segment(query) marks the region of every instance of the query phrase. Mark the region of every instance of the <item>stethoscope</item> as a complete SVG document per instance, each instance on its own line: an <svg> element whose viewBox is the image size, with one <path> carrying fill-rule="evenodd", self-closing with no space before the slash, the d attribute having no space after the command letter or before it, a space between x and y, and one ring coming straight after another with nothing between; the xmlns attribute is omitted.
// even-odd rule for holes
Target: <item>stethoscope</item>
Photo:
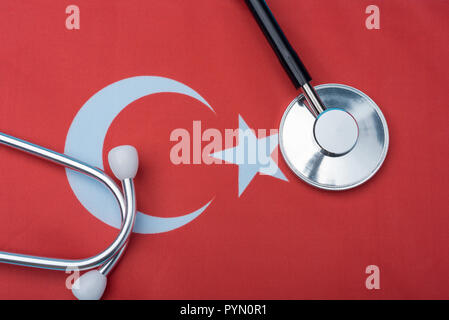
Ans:
<svg viewBox="0 0 449 320"><path fill-rule="evenodd" d="M281 152L288 166L299 178L316 187L329 190L343 190L353 188L367 181L378 171L386 156L389 140L387 123L379 107L366 95L360 91L349 86L338 84L328 84L317 86L316 90L310 85L311 77L296 53L289 43L264 0L246 0L247 4L290 78L296 88L302 87L303 93L294 99L287 108L282 118L279 131L279 138Z"/></svg>
<svg viewBox="0 0 449 320"><path fill-rule="evenodd" d="M389 137L386 121L377 105L366 95L360 91L349 86L337 84L328 84L317 86L316 90L310 85L311 77L283 33L264 0L245 0L296 88L302 87L303 93L294 99L287 108L281 120L279 135L281 152L288 165L297 176L308 183L319 188L331 190L342 190L356 187L371 178L381 166L387 153ZM122 222L119 234L108 248L94 256L85 259L75 260L57 259L5 252L0 252L0 262L32 267L64 271L71 270L90 270L77 279L73 285L72 291L78 299L100 299L105 289L107 281L106 277L117 263L124 252L135 221L136 213L136 204L133 180L138 168L138 158L136 148L129 146L119 146L110 151L107 159L114 174L121 182L122 189L107 175L99 169L73 158L0 132L0 143L45 159L60 165L80 172L101 182L112 192L120 207Z"/></svg>
<svg viewBox="0 0 449 320"><path fill-rule="evenodd" d="M75 271L92 270L85 273L72 284L72 292L78 299L87 300L93 300L100 299L106 287L108 275L117 263L124 252L134 224L136 215L136 204L133 180L137 172L138 166L138 157L136 149L131 146L120 146L111 150L108 155L109 164L116 178L121 181L122 189L112 179L99 169L71 157L0 132L0 143L50 161L62 166L72 169L91 177L103 183L112 193L119 204L122 221L120 231L115 240L103 251L92 257L76 260L58 259L5 252L0 252L0 262L38 268L65 271Z"/></svg>

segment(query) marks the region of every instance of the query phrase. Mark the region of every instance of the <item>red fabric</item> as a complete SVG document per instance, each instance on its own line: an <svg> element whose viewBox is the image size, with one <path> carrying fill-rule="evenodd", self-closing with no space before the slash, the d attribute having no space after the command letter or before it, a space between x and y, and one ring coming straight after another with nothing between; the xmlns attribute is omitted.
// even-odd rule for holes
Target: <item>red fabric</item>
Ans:
<svg viewBox="0 0 449 320"><path fill-rule="evenodd" d="M111 276L104 298L201 299L402 298L449 298L449 227L448 110L449 2L440 0L313 1L268 0L275 16L315 79L313 83L344 83L364 91L381 107L390 129L390 148L385 163L373 180L356 189L337 193L317 190L296 178L280 156L279 165L289 182L258 174L239 199L237 165L173 165L169 158L171 130L181 127L191 130L193 120L201 120L203 128L237 128L239 113L252 128L277 128L286 106L297 94L242 0L99 1L87 0L66 1L37 1L0 1L0 131L58 150L63 151L68 128L79 109L94 93L117 80L140 75L155 75L176 79L197 91L216 109L216 116L194 99L174 94L158 94L139 99L119 115L108 132L103 154L119 143L133 144L139 149L142 167L136 182L139 211L163 217L175 216L194 210L215 196L213 203L198 219L175 231L153 235L134 234L125 257ZM75 197L61 168L5 147L0 147L0 250L68 258L87 257L106 247L117 232L87 212ZM74 298L64 285L66 273L0 264L0 298ZM65 28L65 7L73 2L81 11L81 30L70 31ZM380 7L380 30L365 29L365 8L372 3ZM365 289L365 267L372 264L380 266L380 290Z"/></svg>

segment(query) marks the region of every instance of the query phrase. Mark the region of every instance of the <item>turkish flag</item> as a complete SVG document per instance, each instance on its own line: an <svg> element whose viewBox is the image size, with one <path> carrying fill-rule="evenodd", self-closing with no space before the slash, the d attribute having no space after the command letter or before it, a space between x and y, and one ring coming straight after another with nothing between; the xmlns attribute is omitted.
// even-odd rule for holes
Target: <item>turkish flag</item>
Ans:
<svg viewBox="0 0 449 320"><path fill-rule="evenodd" d="M313 0L267 0L272 12L313 77L313 84L340 83L355 87L370 96L380 107L389 126L390 146L384 165L372 179L355 189L336 193L317 189L298 179L275 149L271 158L279 169L275 175L251 171L229 161L216 161L209 157L211 139L205 139L205 132L223 135L213 152L239 147L239 138L225 143L226 130L235 130L244 124L254 130L254 142L272 135L289 103L300 93L293 87L243 0L144 0L122 1L76 0L70 2L49 0L27 1L2 0L0 4L0 131L64 153L71 145L90 156L98 139L100 156L106 172L112 176L106 157L110 149L123 143L136 146L141 164L135 182L139 216L125 255L109 277L104 299L449 299L449 235L449 148L448 104L449 2L440 0L379 0L375 1ZM0 145L0 251L79 260L105 249L117 235L118 212L89 210L86 201L96 201L95 193L82 200L61 167ZM65 284L68 273L0 264L0 299L74 299ZM379 9L379 29L368 29L366 8L374 3ZM88 116L83 128L80 116L99 96L110 102ZM377 265L379 288L367 289L367 267ZM69 4L79 8L79 26L75 25L74 11L65 12ZM184 149L175 153L181 140L179 133L188 134ZM70 140L76 128L85 139ZM178 156L186 157L182 164L172 160ZM99 129L105 123L104 142Z"/></svg>

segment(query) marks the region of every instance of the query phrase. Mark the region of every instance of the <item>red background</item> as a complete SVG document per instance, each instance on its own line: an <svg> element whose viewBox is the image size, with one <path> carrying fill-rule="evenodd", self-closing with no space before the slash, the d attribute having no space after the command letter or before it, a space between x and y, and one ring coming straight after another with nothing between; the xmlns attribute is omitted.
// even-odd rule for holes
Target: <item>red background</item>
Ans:
<svg viewBox="0 0 449 320"><path fill-rule="evenodd" d="M449 298L448 113L449 1L440 0L377 0L373 1L315 0L275 0L267 1L281 26L314 77L314 83L344 83L364 91L381 107L390 129L390 148L385 163L373 180L353 190L338 193L318 190L297 179L281 158L279 166L290 182L257 175L239 199L237 165L172 165L169 158L171 130L180 127L191 129L193 120L202 120L203 128L237 128L239 113L252 128L277 128L286 106L297 94L242 0L93 1L81 0L66 1L43 0L39 1L0 1L0 130L63 152L67 131L78 110L96 92L117 80L140 75L154 75L176 79L197 91L216 109L216 116L194 99L174 94L156 94L136 101L119 115L108 132L103 153L118 144L133 144L140 150L141 168L136 183L139 211L165 217L189 213L215 196L213 203L200 217L182 228L163 234L150 235L134 234L126 255L111 276L104 298L199 299L405 298ZM84 258L105 248L118 232L88 213L73 195L62 168L0 146L0 250L67 258ZM65 287L65 273L0 264L0 298L74 298ZM65 28L65 7L76 3L81 11L81 30L70 31ZM365 8L372 3L381 8L380 30L365 29ZM380 290L365 289L365 268L372 263L380 267Z"/></svg>

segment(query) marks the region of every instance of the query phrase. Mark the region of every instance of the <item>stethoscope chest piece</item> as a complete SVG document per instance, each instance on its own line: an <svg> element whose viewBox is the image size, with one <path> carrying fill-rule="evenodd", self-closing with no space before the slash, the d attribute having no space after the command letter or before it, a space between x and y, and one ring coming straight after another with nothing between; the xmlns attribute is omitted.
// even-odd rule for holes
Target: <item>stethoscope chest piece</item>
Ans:
<svg viewBox="0 0 449 320"><path fill-rule="evenodd" d="M245 0L248 6L288 75L295 88L301 88L303 93L293 100L285 112L281 121L279 132L280 148L284 158L288 165L299 178L316 187L329 190L343 190L355 187L370 179L377 171L384 161L388 148L389 138L387 125L384 117L378 106L366 95L358 90L348 86L336 84L329 84L313 87L310 83L312 79L306 68L288 41L264 0Z"/></svg>
<svg viewBox="0 0 449 320"><path fill-rule="evenodd" d="M343 190L355 187L370 179L377 171L384 161L388 148L389 138L387 124L383 115L378 106L366 95L358 90L348 86L337 84L327 84L314 87L327 109L316 117L308 110L306 97L302 94L292 101L285 112L281 121L279 133L281 151L287 164L297 176L306 182L316 187L329 190Z"/></svg>

